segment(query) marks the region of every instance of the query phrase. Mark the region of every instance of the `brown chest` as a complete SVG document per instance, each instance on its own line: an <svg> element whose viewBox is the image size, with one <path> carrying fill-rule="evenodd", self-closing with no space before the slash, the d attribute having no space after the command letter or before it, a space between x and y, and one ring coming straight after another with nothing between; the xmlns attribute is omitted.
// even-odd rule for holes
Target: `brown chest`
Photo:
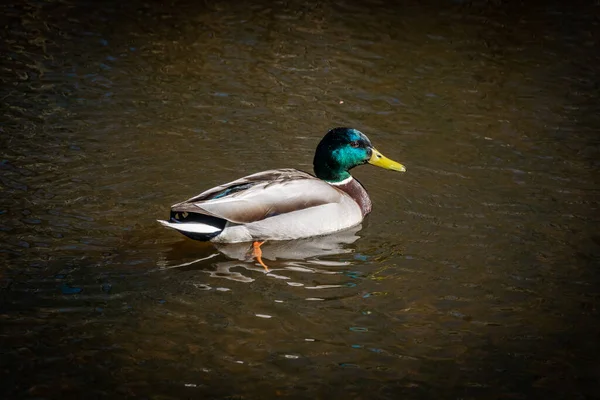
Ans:
<svg viewBox="0 0 600 400"><path fill-rule="evenodd" d="M335 185L335 187L343 191L349 195L359 206L361 210L363 217L370 213L372 209L372 203L367 192L357 179L352 179L344 184Z"/></svg>

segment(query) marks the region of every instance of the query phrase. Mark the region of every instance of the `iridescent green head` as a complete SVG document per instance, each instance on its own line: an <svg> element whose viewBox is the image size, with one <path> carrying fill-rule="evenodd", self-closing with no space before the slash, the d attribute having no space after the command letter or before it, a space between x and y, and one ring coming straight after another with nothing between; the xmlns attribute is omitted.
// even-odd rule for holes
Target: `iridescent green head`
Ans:
<svg viewBox="0 0 600 400"><path fill-rule="evenodd" d="M339 182L350 177L349 170L359 165L369 163L387 169L399 171L405 171L405 167L400 164L385 157L374 148L367 136L355 129L339 127L329 131L321 141L317 147L313 163L314 170L317 177L328 182Z"/></svg>

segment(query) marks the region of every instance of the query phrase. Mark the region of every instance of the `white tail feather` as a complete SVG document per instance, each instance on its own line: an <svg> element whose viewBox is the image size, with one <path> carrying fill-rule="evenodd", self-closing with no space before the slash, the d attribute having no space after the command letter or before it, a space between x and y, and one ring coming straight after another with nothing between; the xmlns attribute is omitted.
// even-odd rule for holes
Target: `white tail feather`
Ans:
<svg viewBox="0 0 600 400"><path fill-rule="evenodd" d="M167 221L161 220L156 220L164 226L170 228L180 231L185 232L195 233L208 234L214 233L222 230L211 225L200 223L172 223Z"/></svg>

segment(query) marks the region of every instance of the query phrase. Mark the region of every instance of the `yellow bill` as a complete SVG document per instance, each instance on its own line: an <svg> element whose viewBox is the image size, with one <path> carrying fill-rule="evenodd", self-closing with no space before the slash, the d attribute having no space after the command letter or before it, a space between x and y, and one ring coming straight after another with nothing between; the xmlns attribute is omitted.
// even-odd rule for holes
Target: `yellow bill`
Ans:
<svg viewBox="0 0 600 400"><path fill-rule="evenodd" d="M386 169L403 172L407 169L401 164L390 159L384 156L378 151L374 148L372 148L372 154L368 162L373 165Z"/></svg>

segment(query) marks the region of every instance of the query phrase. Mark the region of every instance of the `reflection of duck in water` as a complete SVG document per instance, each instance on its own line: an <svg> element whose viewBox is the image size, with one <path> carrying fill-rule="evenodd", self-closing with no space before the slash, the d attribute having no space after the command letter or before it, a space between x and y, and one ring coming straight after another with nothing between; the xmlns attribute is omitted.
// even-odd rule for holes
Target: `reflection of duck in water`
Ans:
<svg viewBox="0 0 600 400"><path fill-rule="evenodd" d="M271 272L270 276L277 278L290 279L281 275L275 275L274 271L283 270L324 274L335 274L339 273L321 267L335 267L350 265L350 261L336 261L324 259L322 257L351 253L355 250L350 245L359 239L358 233L363 225L358 225L346 230L323 236L287 241L269 241L262 246L262 257L266 260L277 261L275 269L266 272ZM182 241L174 245L170 252L174 259L181 260L181 254L195 254L194 259L181 264L168 266L164 263L161 269L184 268L188 267L194 269L203 264L207 266L200 268L212 277L244 282L252 282L254 279L232 268L258 272L265 270L261 267L257 268L251 250L252 244L247 243L213 244L219 253L215 253L213 247L191 246L189 242ZM219 260L219 254L223 255L229 260Z"/></svg>
<svg viewBox="0 0 600 400"><path fill-rule="evenodd" d="M352 249L347 246L358 239L357 233L362 227L360 224L348 229L328 235L287 241L270 241L261 246L262 258L270 260L284 259L285 260L305 260L330 255L342 254L352 252ZM214 246L223 254L232 259L245 260L248 258L248 252L249 248L248 243L240 243L220 244Z"/></svg>
<svg viewBox="0 0 600 400"><path fill-rule="evenodd" d="M335 128L328 132L317 147L313 163L316 177L304 172L293 169L283 169L260 172L208 190L190 199L172 206L169 221L160 221L163 225L177 230L190 238L218 243L254 242L253 253L262 265L260 244L265 240L289 240L329 234L358 225L371 210L371 201L364 187L350 175L349 170L356 166L367 163L395 171L405 171L404 166L385 157L374 148L368 138L358 130L347 128Z"/></svg>

